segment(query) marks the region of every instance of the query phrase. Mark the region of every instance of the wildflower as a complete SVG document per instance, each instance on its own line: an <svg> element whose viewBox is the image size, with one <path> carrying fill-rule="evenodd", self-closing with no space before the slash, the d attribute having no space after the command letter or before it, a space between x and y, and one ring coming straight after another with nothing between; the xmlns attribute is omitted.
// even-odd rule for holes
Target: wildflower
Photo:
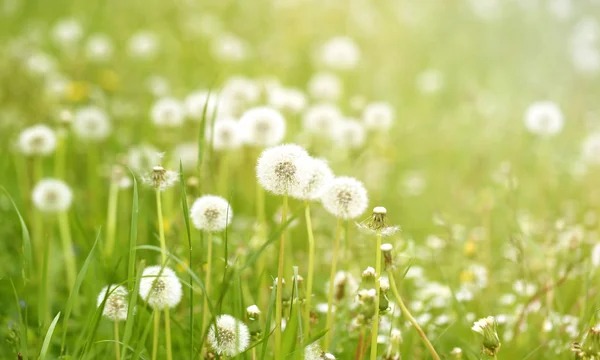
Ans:
<svg viewBox="0 0 600 360"><path fill-rule="evenodd" d="M237 116L242 111L248 108L248 106L257 102L260 96L260 89L258 84L254 80L241 76L234 76L229 78L223 87L220 98L228 115L233 115Z"/></svg>
<svg viewBox="0 0 600 360"><path fill-rule="evenodd" d="M53 27L52 32L52 36L55 43L60 46L69 47L73 46L80 41L83 36L83 30L81 24L78 20L69 18L59 20Z"/></svg>
<svg viewBox="0 0 600 360"><path fill-rule="evenodd" d="M457 360L462 359L462 356L463 352L461 348L457 347L456 347L452 349L450 353L452 359L456 359Z"/></svg>
<svg viewBox="0 0 600 360"><path fill-rule="evenodd" d="M248 326L250 334L252 338L258 338L262 332L262 328L260 324L260 316L261 312L257 305L252 305L247 307L246 312L248 319Z"/></svg>
<svg viewBox="0 0 600 360"><path fill-rule="evenodd" d="M297 187L294 187L295 191L290 195L296 198L306 200L316 200L321 197L326 186L334 177L333 173L325 160L312 158L307 156L299 159L297 163L299 172L303 174Z"/></svg>
<svg viewBox="0 0 600 360"><path fill-rule="evenodd" d="M190 210L190 216L193 224L198 229L210 232L216 232L224 230L231 222L233 214L230 205L227 200L219 196L211 195L205 195L195 200Z"/></svg>
<svg viewBox="0 0 600 360"><path fill-rule="evenodd" d="M147 31L139 31L131 36L129 40L127 45L129 54L131 57L139 59L146 59L153 58L157 54L159 47L158 39L154 33Z"/></svg>
<svg viewBox="0 0 600 360"><path fill-rule="evenodd" d="M164 191L168 188L172 186L177 182L179 178L179 174L177 172L165 169L161 166L154 166L151 172L150 172L143 177L143 181L144 183L161 191Z"/></svg>
<svg viewBox="0 0 600 360"><path fill-rule="evenodd" d="M150 266L143 269L142 278L140 282L139 295L152 307L158 309L173 308L180 302L182 295L182 285L175 272L170 267Z"/></svg>
<svg viewBox="0 0 600 360"><path fill-rule="evenodd" d="M366 129L370 130L383 131L388 130L392 127L394 119L394 111L392 107L389 103L383 102L376 102L367 105L364 109L362 119Z"/></svg>
<svg viewBox="0 0 600 360"><path fill-rule="evenodd" d="M244 135L243 141L247 144L253 146L273 146L279 144L284 138L286 130L286 125L284 117L276 110L269 107L255 107L245 112L241 117L239 123L240 132Z"/></svg>
<svg viewBox="0 0 600 360"><path fill-rule="evenodd" d="M322 204L327 211L338 218L347 219L352 219L361 215L367 207L368 201L367 191L361 182L351 177L337 177L328 184L321 198Z"/></svg>
<svg viewBox="0 0 600 360"><path fill-rule="evenodd" d="M55 151L57 142L55 133L52 129L45 125L37 125L24 129L19 136L18 145L19 150L26 155L33 155L46 156L51 154Z"/></svg>
<svg viewBox="0 0 600 360"><path fill-rule="evenodd" d="M312 98L322 101L336 101L340 98L342 91L342 84L338 76L332 73L326 72L319 72L312 76L308 83L308 92Z"/></svg>
<svg viewBox="0 0 600 360"><path fill-rule="evenodd" d="M98 33L89 36L86 43L85 50L87 58L93 61L100 62L104 62L108 60L112 57L114 50L114 46L111 39L105 34Z"/></svg>
<svg viewBox="0 0 600 360"><path fill-rule="evenodd" d="M94 106L88 106L79 109L75 112L72 124L72 129L75 135L82 140L98 142L106 139L110 135L111 129L111 125L108 117L105 111L98 107Z"/></svg>
<svg viewBox="0 0 600 360"><path fill-rule="evenodd" d="M359 148L363 145L365 141L366 135L365 129L361 122L353 119L346 119L339 122L333 130L333 133L331 134L332 138L338 146L351 149L355 149Z"/></svg>
<svg viewBox="0 0 600 360"><path fill-rule="evenodd" d="M169 128L178 127L184 123L185 115L183 107L179 101L170 97L164 97L155 102L152 107L150 116L154 124L159 127Z"/></svg>
<svg viewBox="0 0 600 360"><path fill-rule="evenodd" d="M256 175L261 186L272 193L279 195L292 194L296 191L301 181L303 175L299 171L298 162L303 158L308 157L307 152L300 146L293 144L285 144L266 149L262 153L257 162L256 171Z"/></svg>
<svg viewBox="0 0 600 360"><path fill-rule="evenodd" d="M219 151L234 150L239 148L242 144L242 135L239 129L239 122L232 118L227 118L216 121L213 127L212 145L214 150ZM210 132L206 133L210 136Z"/></svg>
<svg viewBox="0 0 600 360"><path fill-rule="evenodd" d="M128 291L124 286L118 285L112 285L108 286L105 286L100 292L97 299L97 306L100 307L103 301L106 299L102 315L113 321L123 321L127 319L128 309L128 299L127 301Z"/></svg>
<svg viewBox="0 0 600 360"><path fill-rule="evenodd" d="M476 321L473 326L472 330L482 335L483 335L483 352L490 356L495 356L498 352L501 346L499 338L497 332L497 324L496 320L493 316L489 316Z"/></svg>
<svg viewBox="0 0 600 360"><path fill-rule="evenodd" d="M311 133L327 137L333 134L343 118L342 114L336 105L328 104L319 104L309 107L305 112L302 120L303 128Z"/></svg>
<svg viewBox="0 0 600 360"><path fill-rule="evenodd" d="M322 45L319 55L319 59L322 64L329 68L337 70L349 70L356 67L360 59L360 50L354 39L344 36L337 36L330 39Z"/></svg>
<svg viewBox="0 0 600 360"><path fill-rule="evenodd" d="M43 212L54 213L67 211L71 205L72 199L73 197L71 189L63 181L55 179L46 178L39 181L33 189L32 198L34 204L37 209Z"/></svg>
<svg viewBox="0 0 600 360"><path fill-rule="evenodd" d="M393 234L400 229L398 226L388 226L387 221L387 211L384 207L378 206L373 209L372 216L358 225L360 228L375 232L383 236L389 236Z"/></svg>
<svg viewBox="0 0 600 360"><path fill-rule="evenodd" d="M539 101L533 103L527 108L524 119L526 128L532 133L537 135L550 136L558 134L562 130L564 123L564 119L562 111L556 103L548 101Z"/></svg>
<svg viewBox="0 0 600 360"><path fill-rule="evenodd" d="M233 317L225 314L217 317L216 322L216 331L215 326L211 325L208 334L207 341L215 352L220 355L224 355L232 357L237 355L244 351L248 348L250 341L250 335L248 327L245 324Z"/></svg>
<svg viewBox="0 0 600 360"><path fill-rule="evenodd" d="M172 162L174 168L179 168L180 163L183 167L184 172L190 172L195 170L198 166L198 145L192 142L190 143L183 143L176 146L173 150Z"/></svg>

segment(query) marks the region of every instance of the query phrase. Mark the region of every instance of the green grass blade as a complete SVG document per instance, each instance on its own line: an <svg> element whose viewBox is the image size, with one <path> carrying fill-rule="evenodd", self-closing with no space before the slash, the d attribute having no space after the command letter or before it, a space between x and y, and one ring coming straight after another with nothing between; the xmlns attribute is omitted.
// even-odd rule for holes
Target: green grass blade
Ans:
<svg viewBox="0 0 600 360"><path fill-rule="evenodd" d="M183 166L180 159L180 176L181 198L181 202L184 219L189 251L189 264L191 265L193 261L193 250L192 246L190 220L188 203L187 202L187 198L185 181L183 173ZM190 278L189 305L189 336L190 356L190 360L193 358L194 350L194 315L193 311L194 307L194 301L193 280L191 274L189 278Z"/></svg>
<svg viewBox="0 0 600 360"><path fill-rule="evenodd" d="M22 241L23 261L22 275L25 282L27 282L31 275L32 253L31 240L29 232L25 222L16 204L13 199L9 193L4 187L0 187L4 191L6 195L10 200L16 212L20 222L22 234Z"/></svg>
<svg viewBox="0 0 600 360"><path fill-rule="evenodd" d="M19 330L20 334L19 338L21 343L20 344L21 352L24 356L23 359L28 359L28 352L27 331L26 322L24 321L18 294L12 278L10 278L10 282L13 290L18 313L19 323Z"/></svg>
<svg viewBox="0 0 600 360"><path fill-rule="evenodd" d="M272 285L272 288L268 310L264 329L265 329L262 341L261 360L265 359L267 352L268 343L268 339L271 334L269 331L271 327L272 317L273 312L276 298L276 287Z"/></svg>
<svg viewBox="0 0 600 360"><path fill-rule="evenodd" d="M137 234L138 219L139 207L138 192L137 181L133 172L131 172L133 179L133 196L132 205L131 224L129 244L129 255L128 272L129 290L133 289L135 278L135 264L136 256Z"/></svg>
<svg viewBox="0 0 600 360"><path fill-rule="evenodd" d="M136 306L142 274L142 272L145 267L145 260L142 260L138 267L137 276L135 280L135 284L134 288L130 293L128 308L128 314L125 326L125 332L123 338L123 344L129 344L132 334L133 330L133 326L136 320L135 306ZM126 348L124 347L122 351L121 358L123 359L125 358Z"/></svg>
<svg viewBox="0 0 600 360"><path fill-rule="evenodd" d="M55 317L51 323L46 333L41 350L40 351L39 360L45 360L46 358L51 339L58 321L61 313L59 312Z"/></svg>

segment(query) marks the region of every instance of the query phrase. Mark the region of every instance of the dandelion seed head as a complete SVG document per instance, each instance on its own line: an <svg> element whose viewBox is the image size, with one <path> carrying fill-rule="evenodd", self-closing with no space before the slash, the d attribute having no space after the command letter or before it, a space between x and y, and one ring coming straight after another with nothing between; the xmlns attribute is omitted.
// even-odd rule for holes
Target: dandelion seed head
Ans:
<svg viewBox="0 0 600 360"><path fill-rule="evenodd" d="M137 146L131 147L128 151L125 160L127 164L131 169L139 174L146 172L149 169L153 167L153 165L159 163L163 155L152 145L143 144Z"/></svg>
<svg viewBox="0 0 600 360"><path fill-rule="evenodd" d="M161 166L154 166L150 172L143 176L142 181L147 185L159 190L160 191L164 191L168 188L172 186L177 182L179 178L179 174L177 172L165 169Z"/></svg>
<svg viewBox="0 0 600 360"><path fill-rule="evenodd" d="M154 57L158 52L159 48L159 44L157 36L153 33L147 30L143 30L136 33L132 35L128 41L128 51L130 56L137 59L150 59Z"/></svg>
<svg viewBox="0 0 600 360"><path fill-rule="evenodd" d="M304 352L304 360L322 360L323 358L323 354L324 354L318 343L315 342L305 347Z"/></svg>
<svg viewBox="0 0 600 360"><path fill-rule="evenodd" d="M342 84L338 76L332 73L326 72L319 72L312 76L308 83L308 92L312 98L322 101L337 101L340 97L342 93Z"/></svg>
<svg viewBox="0 0 600 360"><path fill-rule="evenodd" d="M327 104L319 104L309 107L304 114L302 120L303 128L310 133L326 137L334 134L336 129L343 120L342 114L337 106L332 104Z"/></svg>
<svg viewBox="0 0 600 360"><path fill-rule="evenodd" d="M53 27L52 30L52 37L54 41L57 45L62 46L68 47L73 46L77 43L83 38L84 32L81 23L77 20L72 18L60 19Z"/></svg>
<svg viewBox="0 0 600 360"><path fill-rule="evenodd" d="M114 46L112 41L109 36L105 34L97 33L89 36L86 43L85 48L86 57L92 61L99 62L104 62L110 59L114 52Z"/></svg>
<svg viewBox="0 0 600 360"><path fill-rule="evenodd" d="M344 36L337 36L330 39L320 47L319 59L322 64L328 68L336 70L351 70L357 66L361 56L360 49L356 43L352 38Z"/></svg>
<svg viewBox="0 0 600 360"><path fill-rule="evenodd" d="M68 210L71 205L73 195L71 190L67 184L60 180L47 178L39 181L33 189L32 198L34 204L37 209L43 212L52 213L62 212Z"/></svg>
<svg viewBox="0 0 600 360"><path fill-rule="evenodd" d="M128 291L124 286L118 285L110 285L104 287L100 292L97 299L97 307L100 307L106 297L106 300L102 315L113 321L124 321L127 319L128 309Z"/></svg>
<svg viewBox="0 0 600 360"><path fill-rule="evenodd" d="M538 101L533 103L527 108L524 119L526 128L533 134L545 136L552 136L558 134L562 129L564 125L564 119L562 111L556 103L549 101Z"/></svg>
<svg viewBox="0 0 600 360"><path fill-rule="evenodd" d="M241 147L243 139L239 127L239 122L232 118L224 118L216 121L213 127L214 135L212 139L213 150L220 151L234 150ZM210 131L207 131L207 136L210 137Z"/></svg>
<svg viewBox="0 0 600 360"><path fill-rule="evenodd" d="M305 157L301 157L297 162L298 171L301 175L299 178L298 186L294 187L294 192L290 194L293 197L304 200L318 200L322 195L326 185L333 180L334 176L326 161L322 159L317 159L307 156Z"/></svg>
<svg viewBox="0 0 600 360"><path fill-rule="evenodd" d="M356 149L361 147L365 142L366 137L366 133L364 125L360 122L356 120L352 119L346 119L339 122L333 130L333 132L331 135L336 144L343 148Z"/></svg>
<svg viewBox="0 0 600 360"><path fill-rule="evenodd" d="M245 40L231 33L225 33L215 36L215 37L211 44L212 55L216 59L227 62L240 62L246 59L249 54L249 47Z"/></svg>
<svg viewBox="0 0 600 360"><path fill-rule="evenodd" d="M302 176L299 171L298 162L299 160L308 156L307 152L300 146L293 144L285 144L269 148L263 151L257 162L256 171L256 175L261 186L265 189L277 195L292 194L296 192Z"/></svg>
<svg viewBox="0 0 600 360"><path fill-rule="evenodd" d="M286 88L277 86L269 90L268 95L268 101L269 105L277 109L284 111L288 111L294 113L298 113L305 109L307 101L305 94L301 90L294 88Z"/></svg>
<svg viewBox="0 0 600 360"><path fill-rule="evenodd" d="M215 326L211 324L208 335L207 340L213 350L218 354L232 357L237 355L246 350L250 343L250 333L248 327L242 322L230 315L225 314L217 317L216 322L216 332L215 330Z"/></svg>
<svg viewBox="0 0 600 360"><path fill-rule="evenodd" d="M190 143L183 143L178 145L173 149L172 162L172 167L179 169L181 163L183 167L183 171L186 173L192 172L196 170L198 166L198 145L192 142Z"/></svg>
<svg viewBox="0 0 600 360"><path fill-rule="evenodd" d="M44 156L52 154L55 150L57 141L55 132L49 127L45 125L36 125L25 129L20 133L18 141L18 148L23 154L31 156L33 155Z"/></svg>
<svg viewBox="0 0 600 360"><path fill-rule="evenodd" d="M227 200L219 196L211 195L205 195L195 200L190 210L190 216L193 224L197 229L209 232L214 232L223 231L231 222L233 214L231 207Z"/></svg>
<svg viewBox="0 0 600 360"><path fill-rule="evenodd" d="M170 267L154 266L144 268L140 282L139 294L152 308L161 309L172 308L178 305L182 297L182 285L175 272Z"/></svg>
<svg viewBox="0 0 600 360"><path fill-rule="evenodd" d="M105 111L95 106L88 106L79 109L75 112L72 124L72 129L76 137L80 138L81 140L98 142L106 139L111 134L111 124Z"/></svg>
<svg viewBox="0 0 600 360"><path fill-rule="evenodd" d="M328 184L321 198L322 203L324 207L328 212L337 217L346 220L355 218L361 215L365 211L368 204L368 196L363 184L359 181L350 177L337 177Z"/></svg>
<svg viewBox="0 0 600 360"><path fill-rule="evenodd" d="M243 139L246 144L253 146L273 146L279 144L284 138L286 130L286 125L285 120L281 113L273 108L261 106L250 109L245 112L240 119L239 124L240 131L244 135Z"/></svg>
<svg viewBox="0 0 600 360"><path fill-rule="evenodd" d="M151 109L150 116L155 125L162 128L172 128L181 126L185 119L185 114L183 106L177 99L170 97L163 97L155 102Z"/></svg>
<svg viewBox="0 0 600 360"><path fill-rule="evenodd" d="M195 121L201 121L206 111L206 117L209 119L219 112L219 99L216 93L212 93L206 90L200 90L192 93L187 96L184 101L186 113L188 117Z"/></svg>
<svg viewBox="0 0 600 360"><path fill-rule="evenodd" d="M382 131L388 130L392 127L394 120L394 112L393 108L390 103L382 102L375 102L367 105L364 110L362 119L365 127L369 130Z"/></svg>
<svg viewBox="0 0 600 360"><path fill-rule="evenodd" d="M228 114L220 114L223 115L233 115L237 116L242 111L243 111L253 104L257 102L260 97L260 88L256 81L243 76L231 76L224 85L222 90L220 99L224 106Z"/></svg>

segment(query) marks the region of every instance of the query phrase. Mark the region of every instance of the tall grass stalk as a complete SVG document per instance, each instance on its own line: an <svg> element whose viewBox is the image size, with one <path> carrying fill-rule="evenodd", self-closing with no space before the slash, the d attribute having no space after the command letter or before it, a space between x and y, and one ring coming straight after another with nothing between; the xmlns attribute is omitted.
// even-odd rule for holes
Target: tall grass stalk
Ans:
<svg viewBox="0 0 600 360"><path fill-rule="evenodd" d="M339 254L340 246L340 242L342 230L342 219L338 217L337 223L336 236L335 236L333 257L331 263L331 268L329 281L328 302L327 314L326 321L326 325L327 333L324 337L324 349L325 351L329 350L334 331L334 324L333 320L334 314L333 308L334 288L334 282L337 269L337 262Z"/></svg>
<svg viewBox="0 0 600 360"><path fill-rule="evenodd" d="M310 208L310 202L306 201L305 204L305 219L307 228L308 248L308 260L307 279L305 297L306 297L305 306L304 324L303 328L306 334L306 338L310 336L310 319L311 307L312 293L314 270L314 257L315 251L314 236L312 226Z"/></svg>
<svg viewBox="0 0 600 360"><path fill-rule="evenodd" d="M163 267L167 261L167 253L165 237L164 228L164 223L162 210L161 197L161 191L158 189L156 189L156 199L157 213L158 221L159 237L161 249L161 257Z"/></svg>
<svg viewBox="0 0 600 360"><path fill-rule="evenodd" d="M119 344L120 340L119 339L119 322L117 321L113 321L114 325L114 330L115 344L116 356L116 360L120 360L120 348Z"/></svg>
<svg viewBox="0 0 600 360"><path fill-rule="evenodd" d="M381 250L380 250L382 241L381 238L381 233L378 229L376 236L376 241L377 245L375 269L376 275L375 288L377 293L375 301L375 314L373 318L373 321L371 333L371 345L370 360L376 360L377 356L377 342L379 319L379 302L380 290L381 268Z"/></svg>
<svg viewBox="0 0 600 360"><path fill-rule="evenodd" d="M212 271L212 252L213 244L212 233L208 231L207 238L207 261L205 275L205 292L203 302L203 312L202 329L206 328L208 324L208 317L209 313L208 308L208 299L210 295Z"/></svg>
<svg viewBox="0 0 600 360"><path fill-rule="evenodd" d="M276 299L276 312L275 317L276 321L275 328L275 357L280 356L282 336L282 331L281 326L283 307L282 301L283 281L284 267L285 245L285 229L281 231L279 246L278 271ZM283 224L287 221L288 201L288 196L286 192L283 197L283 203L281 219L281 224Z"/></svg>
<svg viewBox="0 0 600 360"><path fill-rule="evenodd" d="M116 227L118 204L118 197L119 189L117 181L115 179L111 179L109 191L108 207L107 222L107 235L105 247L105 257L110 258L113 252L115 243Z"/></svg>
<svg viewBox="0 0 600 360"><path fill-rule="evenodd" d="M62 212L58 215L59 229L65 266L69 291L71 291L75 283L77 271L76 268L76 263L72 240L68 216L67 212Z"/></svg>
<svg viewBox="0 0 600 360"><path fill-rule="evenodd" d="M170 310L167 306L164 311L165 313L165 336L166 344L167 356L167 360L172 360L173 356L172 355L171 334L170 323Z"/></svg>
<svg viewBox="0 0 600 360"><path fill-rule="evenodd" d="M154 319L154 330L153 334L152 355L152 360L156 360L157 359L158 347L159 334L160 324L160 312L156 307L153 311Z"/></svg>

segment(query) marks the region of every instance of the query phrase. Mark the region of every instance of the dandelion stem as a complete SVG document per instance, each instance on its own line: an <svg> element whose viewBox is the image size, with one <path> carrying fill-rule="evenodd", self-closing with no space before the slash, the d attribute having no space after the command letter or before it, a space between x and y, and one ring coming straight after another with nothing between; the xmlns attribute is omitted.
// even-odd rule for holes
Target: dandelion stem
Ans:
<svg viewBox="0 0 600 360"><path fill-rule="evenodd" d="M376 277L375 286L376 286L375 311L372 327L371 334L371 345L370 360L376 360L377 356L377 342L379 319L379 304L380 290L381 268L381 250L380 250L382 241L381 238L381 232L377 230L376 239L377 246L375 267Z"/></svg>
<svg viewBox="0 0 600 360"><path fill-rule="evenodd" d="M275 356L277 359L280 355L282 335L281 327L282 315L282 296L283 286L282 281L283 281L285 241L285 230L281 232L279 247L278 273L276 299L276 309L275 340ZM282 226L287 220L288 196L286 192L283 197L283 203L281 221Z"/></svg>
<svg viewBox="0 0 600 360"><path fill-rule="evenodd" d="M325 351L329 350L329 348L333 334L333 326L334 328L333 317L334 313L333 308L334 286L334 281L336 273L337 260L339 252L340 245L340 241L342 229L342 220L338 217L337 224L336 235L334 245L334 249L333 256L331 264L331 269L329 282L328 303L326 323L327 334L325 335L324 346Z"/></svg>
<svg viewBox="0 0 600 360"><path fill-rule="evenodd" d="M120 360L119 337L119 328L118 321L114 321L114 328L115 344L116 356L116 360Z"/></svg>
<svg viewBox="0 0 600 360"><path fill-rule="evenodd" d="M310 204L307 200L305 203L305 219L307 228L309 252L308 265L308 269L306 289L306 301L305 306L304 329L307 339L310 335L310 316L311 310L312 288L313 284L314 262L314 255L315 249L311 218L310 208Z"/></svg>
<svg viewBox="0 0 600 360"><path fill-rule="evenodd" d="M228 185L229 179L228 180L229 174L229 159L230 157L228 152L225 152L221 159L219 170L219 188L220 186L219 193L224 196L228 195L227 194Z"/></svg>
<svg viewBox="0 0 600 360"><path fill-rule="evenodd" d="M75 258L69 224L68 216L66 212L59 213L59 228L61 240L64 259L67 276L67 282L70 291L72 289L75 283L76 275L76 267Z"/></svg>
<svg viewBox="0 0 600 360"><path fill-rule="evenodd" d="M203 328L207 327L208 323L208 298L210 294L211 284L212 257L212 234L213 233L209 232L207 238L207 247L208 245L207 254L207 261L205 275L205 287L206 293L204 294L203 307L203 317L202 326Z"/></svg>
<svg viewBox="0 0 600 360"><path fill-rule="evenodd" d="M172 355L171 338L170 321L170 311L168 307L164 309L165 315L165 334L166 344L167 356L167 360L172 360L173 356Z"/></svg>
<svg viewBox="0 0 600 360"><path fill-rule="evenodd" d="M157 359L158 347L159 329L160 325L160 311L157 310L159 309L154 309L154 330L153 337L152 356L152 360L156 360Z"/></svg>
<svg viewBox="0 0 600 360"><path fill-rule="evenodd" d="M115 242L116 220L117 215L118 195L119 188L117 182L114 180L112 180L110 185L109 192L108 206L107 223L107 236L105 252L106 257L109 258L111 257L114 247Z"/></svg>
<svg viewBox="0 0 600 360"><path fill-rule="evenodd" d="M409 320L416 330L430 352L432 356L435 360L440 360L439 356L423 331L404 304L396 286L392 270L388 269L387 271L391 289L402 312Z"/></svg>
<svg viewBox="0 0 600 360"><path fill-rule="evenodd" d="M156 199L157 209L158 221L159 235L161 250L162 260L162 264L165 265L167 260L166 254L167 254L165 237L164 230L164 224L162 210L161 197L161 193L159 189L156 189Z"/></svg>

